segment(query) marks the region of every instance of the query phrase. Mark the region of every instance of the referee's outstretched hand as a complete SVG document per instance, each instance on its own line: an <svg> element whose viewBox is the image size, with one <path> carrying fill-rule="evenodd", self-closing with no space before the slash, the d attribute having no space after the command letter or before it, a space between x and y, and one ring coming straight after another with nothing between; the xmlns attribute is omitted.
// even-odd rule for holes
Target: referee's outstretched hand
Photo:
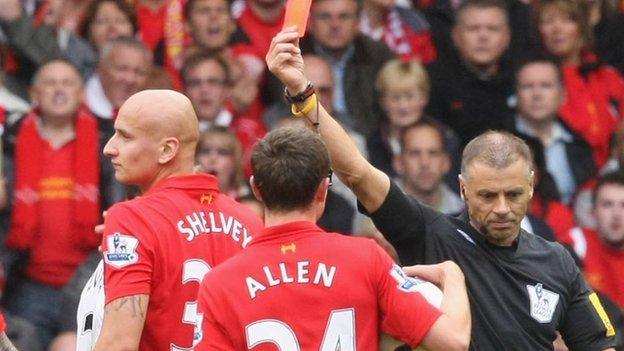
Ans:
<svg viewBox="0 0 624 351"><path fill-rule="evenodd" d="M301 52L298 46L298 33L295 26L286 29L280 32L273 38L268 52L265 59L269 69L286 87L290 95L296 95L302 92L306 89L308 81L304 73L304 64Z"/></svg>

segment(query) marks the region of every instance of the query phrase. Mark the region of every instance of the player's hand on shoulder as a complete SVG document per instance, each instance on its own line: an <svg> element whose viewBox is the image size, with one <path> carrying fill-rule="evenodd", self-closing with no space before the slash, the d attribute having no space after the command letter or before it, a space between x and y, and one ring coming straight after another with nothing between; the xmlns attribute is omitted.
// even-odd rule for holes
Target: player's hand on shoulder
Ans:
<svg viewBox="0 0 624 351"><path fill-rule="evenodd" d="M432 265L416 265L403 267L404 272L409 276L416 277L429 281L440 286L443 286L445 281L449 278L456 280L460 279L464 280L463 272L457 264L451 261L445 261L441 263Z"/></svg>

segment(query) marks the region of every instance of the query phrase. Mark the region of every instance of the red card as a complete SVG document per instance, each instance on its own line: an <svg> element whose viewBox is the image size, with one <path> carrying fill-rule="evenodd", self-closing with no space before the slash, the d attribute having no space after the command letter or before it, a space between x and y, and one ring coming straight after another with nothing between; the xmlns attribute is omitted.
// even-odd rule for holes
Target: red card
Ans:
<svg viewBox="0 0 624 351"><path fill-rule="evenodd" d="M292 26L296 26L300 37L304 36L306 28L310 10L312 0L288 0L286 7L284 23L283 28L291 27Z"/></svg>

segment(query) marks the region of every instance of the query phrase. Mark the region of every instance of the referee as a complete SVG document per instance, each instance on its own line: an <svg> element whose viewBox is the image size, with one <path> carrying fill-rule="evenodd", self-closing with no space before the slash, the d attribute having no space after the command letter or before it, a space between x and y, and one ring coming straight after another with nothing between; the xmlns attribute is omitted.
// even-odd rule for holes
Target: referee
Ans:
<svg viewBox="0 0 624 351"><path fill-rule="evenodd" d="M269 68L285 85L295 113L316 124L328 148L334 171L356 194L362 207L368 212L377 227L395 247L403 264L432 264L451 259L456 262L465 273L473 318L470 350L551 350L558 330L571 350L613 350L615 332L595 293L590 289L571 257L561 245L548 242L519 228L533 193L532 159L527 146L519 139L507 133L488 132L476 138L467 145L463 153L460 180L461 194L467 205L468 216L459 219L444 215L408 197L382 172L374 167L362 156L341 127L317 102L303 70L303 60L296 45L297 31L287 30L277 34L266 57Z"/></svg>

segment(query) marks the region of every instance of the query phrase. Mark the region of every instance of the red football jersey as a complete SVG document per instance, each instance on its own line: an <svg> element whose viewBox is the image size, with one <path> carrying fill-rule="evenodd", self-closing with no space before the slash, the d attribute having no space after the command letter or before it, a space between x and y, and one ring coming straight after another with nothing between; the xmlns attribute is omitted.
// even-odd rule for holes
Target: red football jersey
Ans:
<svg viewBox="0 0 624 351"><path fill-rule="evenodd" d="M323 350L377 350L379 346L379 332L383 331L412 345L418 345L441 313L419 293L413 293L415 285L373 240L349 237L334 233L327 233L310 222L293 222L287 224L266 228L246 250L209 273L204 279L198 296L199 313L203 315L202 340L194 350Z"/></svg>
<svg viewBox="0 0 624 351"><path fill-rule="evenodd" d="M219 192L217 178L211 175L199 174L195 175L168 178L157 184L143 196L115 205L109 210L105 220L105 232L102 245L105 267L104 285L107 304L121 297L140 294L149 294L150 298L139 350L189 350L199 339L201 326L198 322L196 299L199 285L205 273L248 245L253 235L259 233L263 226L261 220L247 208Z"/></svg>

